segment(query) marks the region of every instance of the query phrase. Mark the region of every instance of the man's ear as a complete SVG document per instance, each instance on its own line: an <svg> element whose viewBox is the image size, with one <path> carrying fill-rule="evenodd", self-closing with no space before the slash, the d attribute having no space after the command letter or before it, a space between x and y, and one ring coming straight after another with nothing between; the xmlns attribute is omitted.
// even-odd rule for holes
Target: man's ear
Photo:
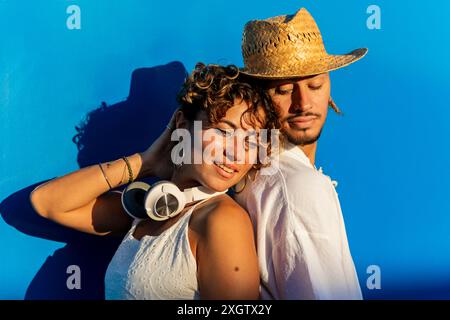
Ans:
<svg viewBox="0 0 450 320"><path fill-rule="evenodd" d="M181 128L188 129L188 121L185 117L183 112L180 110L178 110L175 116L175 126L177 129Z"/></svg>

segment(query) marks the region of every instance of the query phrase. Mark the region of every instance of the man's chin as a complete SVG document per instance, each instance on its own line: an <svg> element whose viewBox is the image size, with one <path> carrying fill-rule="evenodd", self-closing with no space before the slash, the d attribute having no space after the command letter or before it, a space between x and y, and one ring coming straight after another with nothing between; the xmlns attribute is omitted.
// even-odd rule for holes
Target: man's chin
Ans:
<svg viewBox="0 0 450 320"><path fill-rule="evenodd" d="M314 143L320 138L321 132L321 131L317 134L313 134L303 133L301 134L288 132L284 132L285 135L289 142L295 145L302 146L309 145Z"/></svg>

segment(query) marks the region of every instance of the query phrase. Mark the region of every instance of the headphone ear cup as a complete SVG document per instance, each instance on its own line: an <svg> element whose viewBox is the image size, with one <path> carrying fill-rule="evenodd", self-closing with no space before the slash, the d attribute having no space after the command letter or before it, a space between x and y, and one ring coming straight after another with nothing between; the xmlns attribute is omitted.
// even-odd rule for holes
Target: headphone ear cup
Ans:
<svg viewBox="0 0 450 320"><path fill-rule="evenodd" d="M136 181L128 185L124 190L121 197L122 205L126 212L133 218L144 219L148 218L147 212L145 208L144 202L147 191L152 187L148 184L140 181Z"/></svg>
<svg viewBox="0 0 450 320"><path fill-rule="evenodd" d="M175 216L181 212L185 206L186 200L184 194L174 183L167 181L160 181L153 186L146 195L144 203L147 215L151 218L157 221L163 221Z"/></svg>

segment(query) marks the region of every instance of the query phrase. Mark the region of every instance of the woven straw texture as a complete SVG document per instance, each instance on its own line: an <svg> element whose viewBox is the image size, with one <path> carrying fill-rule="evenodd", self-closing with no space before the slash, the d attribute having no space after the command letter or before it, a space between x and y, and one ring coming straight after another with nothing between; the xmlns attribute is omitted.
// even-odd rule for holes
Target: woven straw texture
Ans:
<svg viewBox="0 0 450 320"><path fill-rule="evenodd" d="M300 77L318 74L338 69L348 65L362 58L368 52L367 48L361 48L344 55L329 55L324 46L321 33L314 19L306 9L302 8L296 14L273 17L265 20L254 20L247 23L245 27L242 42L242 50L245 67L240 69L242 73L256 77L265 78L283 78Z"/></svg>

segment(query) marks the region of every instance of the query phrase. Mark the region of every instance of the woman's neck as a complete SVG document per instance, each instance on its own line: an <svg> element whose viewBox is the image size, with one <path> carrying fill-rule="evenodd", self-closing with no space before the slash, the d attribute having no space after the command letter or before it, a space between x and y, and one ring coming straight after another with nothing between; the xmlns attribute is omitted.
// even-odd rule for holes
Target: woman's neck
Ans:
<svg viewBox="0 0 450 320"><path fill-rule="evenodd" d="M178 169L175 169L170 180L172 182L181 190L186 190L184 189L195 187L200 185L197 181L188 177L183 167L182 167Z"/></svg>

